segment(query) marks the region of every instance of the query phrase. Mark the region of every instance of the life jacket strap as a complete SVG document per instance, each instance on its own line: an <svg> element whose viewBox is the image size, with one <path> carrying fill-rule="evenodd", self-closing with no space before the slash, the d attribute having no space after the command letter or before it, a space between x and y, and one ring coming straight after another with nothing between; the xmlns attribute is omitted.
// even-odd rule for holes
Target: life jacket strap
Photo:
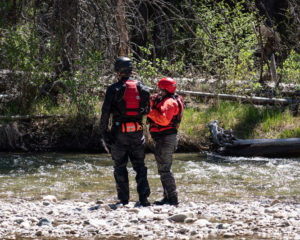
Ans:
<svg viewBox="0 0 300 240"><path fill-rule="evenodd" d="M125 133L130 133L140 131L143 129L142 124L141 124L138 122L123 122L125 123L121 123L122 128L122 132Z"/></svg>

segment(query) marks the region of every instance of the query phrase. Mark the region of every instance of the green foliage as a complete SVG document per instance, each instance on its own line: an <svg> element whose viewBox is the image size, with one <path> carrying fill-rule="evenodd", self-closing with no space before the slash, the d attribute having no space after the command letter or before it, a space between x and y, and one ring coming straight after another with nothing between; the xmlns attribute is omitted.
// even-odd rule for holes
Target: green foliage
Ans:
<svg viewBox="0 0 300 240"><path fill-rule="evenodd" d="M281 134L280 133L280 138L294 138L292 137L300 138L300 127L297 127L293 129L289 129L283 130Z"/></svg>
<svg viewBox="0 0 300 240"><path fill-rule="evenodd" d="M53 61L56 60L51 58L51 50L53 46L48 42L45 46L48 51L44 51L41 55L40 50L41 42L33 28L29 23L25 25L20 26L15 30L12 28L7 29L4 33L3 37L0 38L0 47L2 54L1 58L5 58L5 61L1 61L0 67L5 69L6 68L13 70L23 71L30 72L35 72L39 73L44 71L45 72L52 72L54 68L53 67Z"/></svg>
<svg viewBox="0 0 300 240"><path fill-rule="evenodd" d="M232 129L234 134L239 138L270 138L293 137L300 137L300 132L299 117L294 118L289 111L282 111L282 109L274 107L260 107L260 108L250 105L246 105L228 101L220 101L208 106L203 104L197 108L193 107L187 108L184 111L180 132L196 140L200 137L208 137L209 135L207 124L214 120L218 120L219 126L225 129Z"/></svg>
<svg viewBox="0 0 300 240"><path fill-rule="evenodd" d="M0 65L0 69L8 69L22 72L22 76L17 82L19 89L23 95L22 103L32 101L27 104L23 104L25 109L21 109L21 105L14 103L17 107L8 105L0 111L5 111L12 114L19 114L25 111L30 112L31 110L35 112L39 109L41 114L50 114L55 106L52 106L47 99L42 101L33 102L34 95L27 99L26 96L29 86L36 89L35 94L38 94L37 90L42 88L45 83L51 81L52 75L55 71L55 66L61 61L56 55L54 49L58 49L59 45L58 41L53 41L47 40L43 45L34 29L29 23L15 28L9 28L5 30L4 34L0 39L1 60ZM101 71L99 67L102 61L102 53L97 50L90 50L82 52L81 60L76 63L79 67L79 70L73 74L66 74L62 75L60 81L64 83L68 90L69 98L64 100L69 102L64 106L73 105L77 107L78 114L91 114L96 103L97 97L90 95L95 87ZM32 108L28 105L38 105ZM64 112L63 108L58 110Z"/></svg>
<svg viewBox="0 0 300 240"><path fill-rule="evenodd" d="M103 61L102 57L102 53L96 50L91 51L87 51L82 53L81 61L76 63L80 68L75 73L70 75L66 75L62 77L61 81L65 83L67 87L70 103L75 105L77 110L77 114L83 116L90 116L95 114L95 109L97 106L99 101L98 96L98 91L100 91L103 86L98 84L99 82L98 80L102 73L102 71L99 67Z"/></svg>
<svg viewBox="0 0 300 240"><path fill-rule="evenodd" d="M157 77L158 73L158 69L157 68L153 66L153 62L145 58L144 58L139 62L135 63L135 68L137 73L146 81L150 81L151 84L153 80L153 78ZM151 50L152 46L150 45L147 47L149 48L143 47L141 45L140 49L149 59L151 56Z"/></svg>
<svg viewBox="0 0 300 240"><path fill-rule="evenodd" d="M198 16L203 23L197 27L197 35L203 40L203 45L200 45L202 52L198 59L198 64L207 71L212 74L216 74L220 77L226 77L230 79L238 79L253 78L254 72L253 50L256 43L256 37L252 25L255 20L253 13L246 12L244 8L244 1L237 2L234 8L231 7L223 1L217 3L206 0L202 4L198 9Z"/></svg>
<svg viewBox="0 0 300 240"><path fill-rule="evenodd" d="M177 77L188 73L188 69L195 69L208 75L216 75L221 79L225 80L226 91L245 94L245 88L257 91L261 90L262 86L257 80L259 69L254 63L254 50L257 43L252 24L256 22L255 12L245 8L253 3L253 1L222 1L205 0L201 1L177 1L172 9L176 12L162 18L168 20L166 24L170 29L154 25L161 24L149 17L148 30L148 43L156 44L157 50L150 44L139 48L145 57L140 61L135 62L135 69L146 82L153 84L153 80L163 75ZM52 36L54 29L58 30L56 34L62 34L63 26L52 26L52 16L44 15L41 5L35 5L35 1L30 1L23 4L21 10L26 18L19 16L19 21L13 26L3 23L0 29L0 69L8 69L14 72L23 72L22 79L18 83L18 89L22 89L24 94L14 103L1 108L1 113L6 111L10 114L31 111L31 104L38 104L34 109L50 114L55 106L46 98L42 101L33 102L38 91L46 82L55 80L57 66L61 65L60 52L67 50L62 48L62 43L57 36ZM116 47L109 47L110 41L105 42L102 33L94 33L96 22L89 23L87 20L79 23L82 28L86 27L86 31L78 33L78 58L74 72L59 75L60 79L67 87L63 106L82 115L91 115L99 105L97 92L103 87L98 80L110 60L108 56L113 56L115 52L107 52ZM300 83L300 54L293 50L278 71L281 79L287 83ZM230 126L234 126L234 111L241 111L240 116L251 122L252 118L261 117L257 112L244 112L235 106L224 106L220 103L214 116L222 119ZM6 15L13 7L13 1L1 1L0 8ZM235 83L239 80L246 80L250 82L242 86ZM154 52L160 53L162 57L154 59ZM161 34L151 32L156 29L162 29ZM36 21L40 13L44 21ZM164 10L162 9L157 14L163 16ZM203 116L207 121L211 119L204 114ZM51 11L56 10L46 3ZM84 33L90 33L89 37L85 38ZM17 6L21 6L21 1L17 1ZM268 71L266 63L263 71ZM158 44L153 37L159 38ZM81 11L82 18L86 15ZM117 39L115 35L111 39ZM225 109L224 114L221 109Z"/></svg>
<svg viewBox="0 0 300 240"><path fill-rule="evenodd" d="M147 83L148 80L152 84L153 84L153 80L160 75L177 76L184 73L185 67L184 63L183 61L184 57L180 60L172 64L172 63L167 60L167 58L162 59L156 58L155 61L155 66L153 66L153 61L149 60L150 59L151 59L152 52L151 51L153 47L152 45L148 45L148 47L140 47L140 50L145 54L146 58L144 58L139 62L135 62L135 68L137 72Z"/></svg>
<svg viewBox="0 0 300 240"><path fill-rule="evenodd" d="M281 76L282 80L286 83L293 83L300 84L300 53L298 53L293 50L292 50L287 58L284 62L282 68L278 68L278 72Z"/></svg>

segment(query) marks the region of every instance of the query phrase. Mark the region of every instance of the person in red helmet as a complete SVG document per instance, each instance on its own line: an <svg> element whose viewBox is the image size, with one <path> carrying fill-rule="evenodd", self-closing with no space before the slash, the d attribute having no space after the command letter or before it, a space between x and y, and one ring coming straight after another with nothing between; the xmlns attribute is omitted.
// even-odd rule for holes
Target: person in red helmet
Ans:
<svg viewBox="0 0 300 240"><path fill-rule="evenodd" d="M159 93L151 97L151 103L150 101L151 108L150 112L147 116L148 123L150 124L149 128L151 136L155 143L154 153L160 177L164 192L163 193L163 199L159 201L155 201L154 204L159 205L167 204L174 205L178 205L178 197L175 180L171 170L172 162L172 156L177 147L178 139L177 133L183 112L183 101L181 96L175 94L176 86L176 81L168 76L159 80L157 84L159 89Z"/></svg>

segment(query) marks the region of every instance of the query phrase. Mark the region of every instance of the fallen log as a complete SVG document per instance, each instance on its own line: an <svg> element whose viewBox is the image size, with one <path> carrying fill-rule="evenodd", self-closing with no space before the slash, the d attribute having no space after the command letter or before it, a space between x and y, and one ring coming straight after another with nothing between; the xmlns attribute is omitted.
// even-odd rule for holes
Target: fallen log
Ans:
<svg viewBox="0 0 300 240"><path fill-rule="evenodd" d="M0 94L0 102L4 103L5 102L9 102L13 97L13 95L9 94Z"/></svg>
<svg viewBox="0 0 300 240"><path fill-rule="evenodd" d="M61 115L23 115L7 116L1 116L0 114L0 120L24 120L22 121L26 120L37 119L41 119L58 118L64 118L67 116Z"/></svg>
<svg viewBox="0 0 300 240"><path fill-rule="evenodd" d="M212 144L210 150L224 156L232 156L255 157L286 158L295 157L300 157L300 138L293 138L271 139L237 139L233 136L232 131L227 131L219 127L218 128L218 123L216 120L208 124L210 131Z"/></svg>
<svg viewBox="0 0 300 240"><path fill-rule="evenodd" d="M184 95L188 95L193 96L207 98L214 98L226 100L230 100L242 102L247 103L251 103L259 105L268 105L266 104L275 105L282 105L286 106L289 105L298 104L300 103L300 99L298 98L268 98L264 97L248 96L235 95L225 94L220 94L204 92L193 91L183 90L176 90L176 93ZM153 92L155 91L155 88L153 88L149 87L150 91ZM293 96L299 96L299 92L296 91L295 95ZM109 85L104 83L104 87L108 87Z"/></svg>
<svg viewBox="0 0 300 240"><path fill-rule="evenodd" d="M221 154L229 156L240 156L253 157L257 156L277 158L300 157L300 138L284 138L280 139L254 139L240 140L242 139L234 140L231 145L227 145L226 148L222 149Z"/></svg>
<svg viewBox="0 0 300 240"><path fill-rule="evenodd" d="M187 91L182 90L178 90L177 93L182 94L187 94L193 96L209 98L214 98L226 100L232 100L247 103L267 105L267 104L274 105L283 105L285 106L294 104L298 104L300 103L300 99L280 98L268 98L264 97L248 96L235 95L223 94L219 94L203 92Z"/></svg>

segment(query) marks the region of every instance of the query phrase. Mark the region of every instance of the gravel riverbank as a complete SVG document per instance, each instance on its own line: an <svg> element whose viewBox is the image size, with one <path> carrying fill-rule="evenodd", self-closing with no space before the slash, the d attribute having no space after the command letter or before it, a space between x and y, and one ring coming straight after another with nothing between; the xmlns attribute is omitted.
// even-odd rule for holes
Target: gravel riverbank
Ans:
<svg viewBox="0 0 300 240"><path fill-rule="evenodd" d="M30 200L20 199L0 200L0 239L150 239L221 239L225 238L238 239L287 239L300 240L300 203L285 202L278 200L248 201L224 202L196 202L182 203L177 207L166 205L135 208L132 201L126 206L120 206L116 210L112 210L107 203L101 201L95 202L85 202L81 199L75 200L59 200L54 196L45 196L40 200Z"/></svg>

